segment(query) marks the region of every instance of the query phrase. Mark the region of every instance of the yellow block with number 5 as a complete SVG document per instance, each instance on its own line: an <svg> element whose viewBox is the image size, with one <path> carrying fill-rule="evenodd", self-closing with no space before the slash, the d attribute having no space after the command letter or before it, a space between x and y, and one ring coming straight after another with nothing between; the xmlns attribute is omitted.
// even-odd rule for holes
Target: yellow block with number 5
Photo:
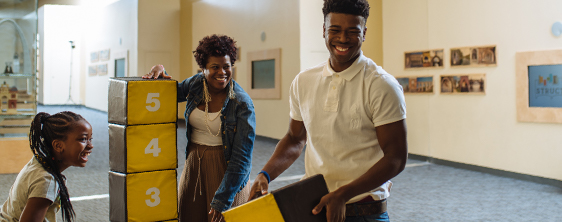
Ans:
<svg viewBox="0 0 562 222"><path fill-rule="evenodd" d="M124 125L133 125L163 123L176 122L177 116L177 81L168 79L150 80L137 77L122 77L120 78L114 78L110 79L108 97L108 118L109 122Z"/></svg>
<svg viewBox="0 0 562 222"><path fill-rule="evenodd" d="M126 126L115 124L109 124L109 139L110 143L109 150L109 160L110 170L123 173L133 173L159 170L174 169L178 167L177 156L176 123L168 123L164 124L156 124L142 125Z"/></svg>
<svg viewBox="0 0 562 222"><path fill-rule="evenodd" d="M124 174L110 171L109 177L110 193L110 221L162 221L174 219L178 217L177 206L177 177L176 170L164 170L162 171L156 171L128 174Z"/></svg>

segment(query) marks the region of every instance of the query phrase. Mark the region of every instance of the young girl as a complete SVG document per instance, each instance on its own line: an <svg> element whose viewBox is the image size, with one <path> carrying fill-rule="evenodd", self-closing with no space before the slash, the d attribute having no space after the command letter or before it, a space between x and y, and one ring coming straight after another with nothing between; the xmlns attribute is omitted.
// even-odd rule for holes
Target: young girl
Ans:
<svg viewBox="0 0 562 222"><path fill-rule="evenodd" d="M44 221L51 222L56 221L56 214L61 207L63 220L68 222L72 221L75 215L65 183L65 178L62 172L70 166L84 167L93 148L92 141L92 127L82 116L68 111L64 111L51 116L47 113L38 113L32 122L29 137L31 149L34 155L24 168L20 171L0 212L0 222L31 221Z"/></svg>

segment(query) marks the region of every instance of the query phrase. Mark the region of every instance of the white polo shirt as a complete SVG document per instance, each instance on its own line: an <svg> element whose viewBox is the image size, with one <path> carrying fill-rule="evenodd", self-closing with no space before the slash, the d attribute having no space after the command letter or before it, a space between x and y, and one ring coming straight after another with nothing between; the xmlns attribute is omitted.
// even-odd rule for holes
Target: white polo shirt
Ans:
<svg viewBox="0 0 562 222"><path fill-rule="evenodd" d="M305 178L318 174L323 174L329 190L333 191L342 186L349 183L362 175L384 156L377 138L375 127L398 121L406 118L406 109L403 91L398 81L370 59L361 54L357 60L347 69L341 72L333 71L328 61L299 73L293 81L290 90L290 115L292 119L304 122L307 133L307 147L305 153ZM367 193L352 198L348 203L356 202L370 195L377 201L388 197L392 183L389 181L381 186Z"/></svg>

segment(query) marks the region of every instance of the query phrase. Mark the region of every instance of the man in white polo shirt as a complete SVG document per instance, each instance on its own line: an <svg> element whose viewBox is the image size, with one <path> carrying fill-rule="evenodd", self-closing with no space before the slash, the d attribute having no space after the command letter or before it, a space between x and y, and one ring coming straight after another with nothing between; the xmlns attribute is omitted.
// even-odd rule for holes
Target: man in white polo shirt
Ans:
<svg viewBox="0 0 562 222"><path fill-rule="evenodd" d="M367 29L365 25L369 11L368 0L325 0L323 9L324 15L324 38L330 54L329 60L317 66L303 71L294 79L290 89L290 126L288 132L278 143L272 156L258 175L252 187L252 199L260 190L262 194L267 193L268 184L290 166L300 155L306 143L308 144L305 154L305 178L318 174L323 174L330 191L312 211L316 215L325 207L328 221L389 221L386 209L386 203L392 183L389 181L404 169L407 158L406 125L406 108L402 89L395 78L362 54L361 48Z"/></svg>

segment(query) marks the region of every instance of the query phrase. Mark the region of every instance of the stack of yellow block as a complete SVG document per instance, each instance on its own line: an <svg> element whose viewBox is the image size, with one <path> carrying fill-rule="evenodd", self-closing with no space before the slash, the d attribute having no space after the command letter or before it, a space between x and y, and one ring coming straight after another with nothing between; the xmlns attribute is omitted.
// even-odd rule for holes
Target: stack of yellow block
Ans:
<svg viewBox="0 0 562 222"><path fill-rule="evenodd" d="M177 171L176 125L177 119L177 82L173 80L144 80L140 78L125 77L110 79L109 91L108 119L109 123L109 155L110 161L109 183L110 205L110 221L177 221Z"/></svg>

